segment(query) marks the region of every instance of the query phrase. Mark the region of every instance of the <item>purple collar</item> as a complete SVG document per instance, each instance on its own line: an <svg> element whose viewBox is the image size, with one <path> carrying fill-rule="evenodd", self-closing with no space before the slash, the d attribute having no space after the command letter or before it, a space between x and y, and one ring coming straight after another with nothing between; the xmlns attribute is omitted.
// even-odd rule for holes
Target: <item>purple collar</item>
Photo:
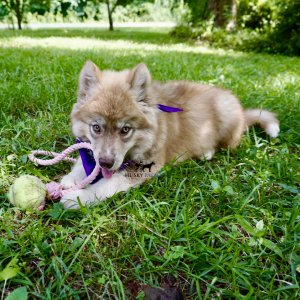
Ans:
<svg viewBox="0 0 300 300"><path fill-rule="evenodd" d="M96 166L96 162L94 158L93 153L91 150L86 149L82 148L84 149L79 149L79 152L85 172L88 177L91 174L95 167ZM161 104L157 104L157 108L162 111L164 112L171 113L181 112L184 110L181 108L168 106ZM132 162L133 161L130 161L123 163L120 168L120 170L123 170L127 168ZM101 172L100 172L98 176L96 178L91 184L93 184L100 180L103 176ZM82 142L78 137L76 140L77 144L78 143Z"/></svg>
<svg viewBox="0 0 300 300"><path fill-rule="evenodd" d="M172 113L181 112L184 110L181 108L175 107L163 105L164 104L157 104L157 108L162 111L165 112Z"/></svg>

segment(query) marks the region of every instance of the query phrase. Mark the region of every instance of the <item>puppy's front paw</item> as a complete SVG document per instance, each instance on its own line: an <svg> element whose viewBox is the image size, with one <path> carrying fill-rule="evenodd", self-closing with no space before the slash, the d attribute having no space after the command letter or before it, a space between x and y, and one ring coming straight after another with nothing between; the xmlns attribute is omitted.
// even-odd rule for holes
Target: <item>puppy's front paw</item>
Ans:
<svg viewBox="0 0 300 300"><path fill-rule="evenodd" d="M72 199L71 197L63 196L65 197L61 198L60 203L62 203L65 209L79 209L80 207L79 203L79 199L78 198Z"/></svg>
<svg viewBox="0 0 300 300"><path fill-rule="evenodd" d="M94 201L96 197L90 192L86 190L82 189L77 191L71 192L62 197L60 201L64 206L65 209L78 209L80 208L80 204L85 206Z"/></svg>
<svg viewBox="0 0 300 300"><path fill-rule="evenodd" d="M62 186L66 189L70 188L77 184L77 183L74 177L69 175L64 176L61 180L61 182L60 182Z"/></svg>

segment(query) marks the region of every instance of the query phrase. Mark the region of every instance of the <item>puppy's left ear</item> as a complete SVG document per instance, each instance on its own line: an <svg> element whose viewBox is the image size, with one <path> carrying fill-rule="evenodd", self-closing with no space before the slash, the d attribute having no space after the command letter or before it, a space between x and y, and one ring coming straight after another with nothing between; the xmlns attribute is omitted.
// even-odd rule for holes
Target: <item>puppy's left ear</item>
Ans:
<svg viewBox="0 0 300 300"><path fill-rule="evenodd" d="M147 67L144 63L140 63L132 70L131 71L128 76L128 81L131 87L131 88L135 93L137 102L145 101L146 100L147 92L149 86L151 82L151 76L149 71Z"/></svg>

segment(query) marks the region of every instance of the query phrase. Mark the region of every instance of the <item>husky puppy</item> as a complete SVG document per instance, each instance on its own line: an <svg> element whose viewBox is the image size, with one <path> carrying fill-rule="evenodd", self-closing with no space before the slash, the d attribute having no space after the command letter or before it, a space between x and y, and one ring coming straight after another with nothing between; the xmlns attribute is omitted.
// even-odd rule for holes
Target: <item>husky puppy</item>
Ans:
<svg viewBox="0 0 300 300"><path fill-rule="evenodd" d="M196 83L181 81L162 83L151 80L150 72L145 64L139 64L132 69L119 72L101 70L89 60L81 70L79 80L78 97L71 114L73 134L83 141L89 141L92 145L94 158L97 165L101 166L104 178L84 189L72 192L63 197L61 201L66 208L79 208L79 202L83 205L91 205L103 200L119 192L124 191L143 182L147 176L133 178L128 175L131 169L122 169L122 164L127 161L132 161L136 165L141 165L153 173L157 172L167 163L173 160L182 161L190 158L205 159L211 159L218 147L226 147L233 148L238 145L245 130L251 125L257 123L272 137L276 137L279 132L279 123L274 114L265 110L255 109L243 109L239 101L230 91L211 86ZM81 159L78 159L71 172L62 179L61 184L67 188L79 182L86 176ZM182 109L175 113L161 111L158 104Z"/></svg>

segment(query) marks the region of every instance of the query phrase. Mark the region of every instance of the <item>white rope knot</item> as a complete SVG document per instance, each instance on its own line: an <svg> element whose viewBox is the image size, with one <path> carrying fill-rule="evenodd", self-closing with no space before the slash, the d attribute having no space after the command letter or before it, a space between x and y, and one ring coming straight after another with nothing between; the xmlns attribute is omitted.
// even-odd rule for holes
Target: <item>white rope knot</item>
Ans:
<svg viewBox="0 0 300 300"><path fill-rule="evenodd" d="M60 184L56 182L51 182L47 184L46 183L46 188L49 196L53 199L55 200L60 199L63 195L62 190L63 192L63 186Z"/></svg>

